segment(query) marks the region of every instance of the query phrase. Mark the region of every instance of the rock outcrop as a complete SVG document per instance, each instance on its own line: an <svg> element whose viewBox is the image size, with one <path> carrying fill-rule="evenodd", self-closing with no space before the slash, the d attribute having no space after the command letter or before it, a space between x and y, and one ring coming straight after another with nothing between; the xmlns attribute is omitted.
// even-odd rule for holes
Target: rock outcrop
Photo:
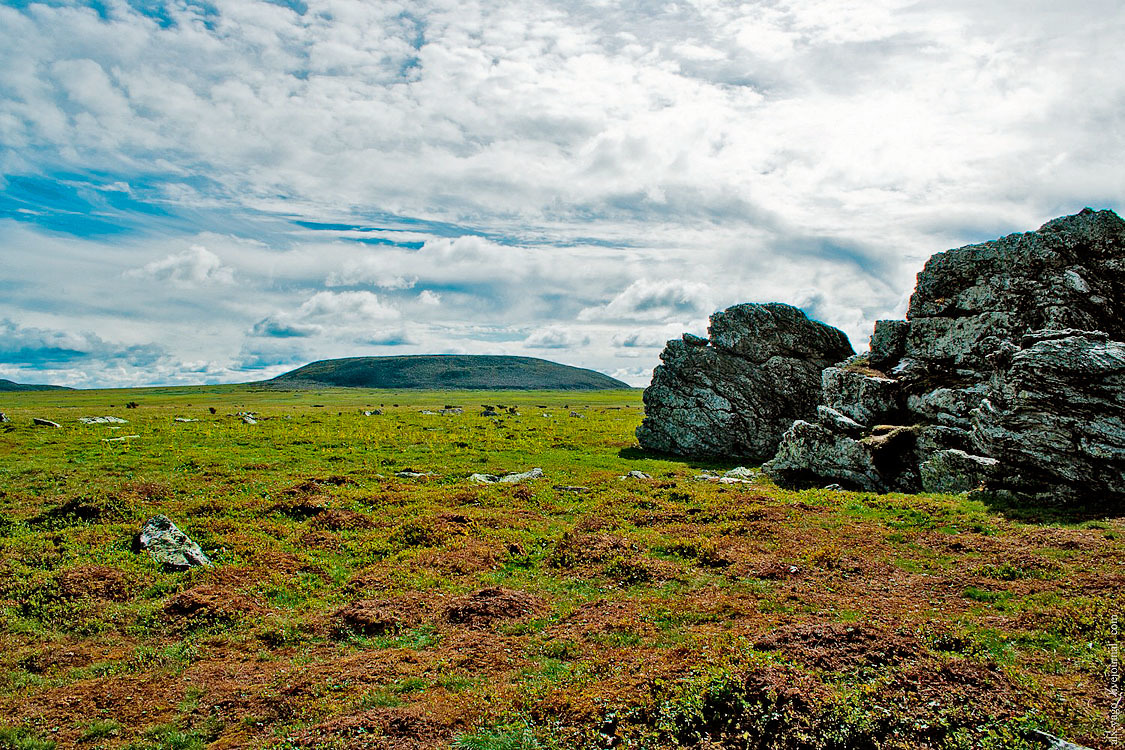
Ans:
<svg viewBox="0 0 1125 750"><path fill-rule="evenodd" d="M1125 222L1114 212L1087 209L1026 232L933 255L919 274L905 320L878 320L866 355L829 358L832 339L823 329L805 339L807 318L784 317L786 324L761 325L781 305L742 305L714 316L710 341L689 337L669 344L645 394L646 421L637 432L643 446L687 455L771 457L762 469L781 485L795 487L835 485L854 490L957 493L981 487L1040 502L1125 504Z"/></svg>
<svg viewBox="0 0 1125 750"><path fill-rule="evenodd" d="M893 489L901 491L961 492L979 487L1008 491L1037 500L1125 502L1125 319L1125 223L1114 212L1088 210L1052 221L1035 231L939 253L920 271L905 321L877 321L868 353L824 371L816 441L810 441L810 428L797 422L786 435L775 459L763 467L777 482L791 486L837 483L852 489ZM878 442L873 430L880 423L882 432L897 435L894 447ZM865 454L878 469L875 480L866 470Z"/></svg>
<svg viewBox="0 0 1125 750"><path fill-rule="evenodd" d="M978 452L998 460L996 476L985 484L1041 500L1059 499L1069 501L1125 500L1125 342L1111 340L1107 334L1069 330L1036 332L1022 338L1022 349L1006 348L998 353L999 364L988 396L972 414L971 441Z"/></svg>
<svg viewBox="0 0 1125 750"><path fill-rule="evenodd" d="M809 319L800 309L779 303L738 305L712 315L707 339L686 333L682 339L669 341L661 356L662 364L655 369L652 383L644 394L646 416L636 435L645 449L680 455L729 456L763 460L773 455L784 431L797 419L812 416L820 400L821 371L854 353L842 331Z"/></svg>

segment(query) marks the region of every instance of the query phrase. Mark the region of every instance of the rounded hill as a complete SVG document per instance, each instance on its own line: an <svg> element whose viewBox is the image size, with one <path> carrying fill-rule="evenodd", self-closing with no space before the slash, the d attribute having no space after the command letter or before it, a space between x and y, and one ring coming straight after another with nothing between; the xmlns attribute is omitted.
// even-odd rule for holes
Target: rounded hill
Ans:
<svg viewBox="0 0 1125 750"><path fill-rule="evenodd" d="M317 361L269 380L267 384L280 387L348 387L393 389L470 390L603 390L632 388L628 384L595 371L529 357L494 355L410 355L408 356L360 357Z"/></svg>

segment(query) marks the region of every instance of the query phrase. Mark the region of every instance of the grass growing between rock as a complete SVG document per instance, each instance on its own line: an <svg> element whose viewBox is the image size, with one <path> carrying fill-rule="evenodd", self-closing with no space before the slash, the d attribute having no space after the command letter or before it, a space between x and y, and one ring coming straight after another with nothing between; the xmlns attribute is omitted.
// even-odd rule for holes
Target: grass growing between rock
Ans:
<svg viewBox="0 0 1125 750"><path fill-rule="evenodd" d="M1036 727L1093 747L1107 747L1111 698L1105 676L1122 601L1122 518L1079 518L1055 510L1008 512L965 497L780 490L767 482L721 485L694 480L701 471L731 467L646 455L631 436L642 415L639 392L533 393L326 391L286 392L217 387L6 395L2 408L12 419L0 432L0 748L74 747L477 748L727 747L732 748L1019 748ZM133 547L140 524L157 513L167 514L213 558L213 568L164 571ZM535 466L545 476L518 484L479 485L469 475L527 471ZM123 416L129 423L82 425L78 416ZM61 429L31 427L32 416L59 421ZM464 408L464 414L422 414L448 406ZM244 424L238 412L256 412L257 424ZM652 479L619 479L636 468ZM480 416L484 403L500 416Z"/></svg>

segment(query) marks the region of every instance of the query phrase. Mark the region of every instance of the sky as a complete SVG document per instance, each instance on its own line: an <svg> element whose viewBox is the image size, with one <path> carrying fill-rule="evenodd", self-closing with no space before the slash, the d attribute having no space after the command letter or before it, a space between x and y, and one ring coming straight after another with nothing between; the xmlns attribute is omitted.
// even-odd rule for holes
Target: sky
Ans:
<svg viewBox="0 0 1125 750"><path fill-rule="evenodd" d="M686 331L704 334L710 313L740 302L785 301L846 332L857 350L865 349L875 319L903 316L915 276L931 253L1037 227L1086 206L1122 210L1125 200L1125 10L1119 0L933 0L609 1L479 0L98 0L87 2L0 0L0 378L87 388L262 380L319 358L454 352L528 355L594 369L645 386L665 341Z"/></svg>

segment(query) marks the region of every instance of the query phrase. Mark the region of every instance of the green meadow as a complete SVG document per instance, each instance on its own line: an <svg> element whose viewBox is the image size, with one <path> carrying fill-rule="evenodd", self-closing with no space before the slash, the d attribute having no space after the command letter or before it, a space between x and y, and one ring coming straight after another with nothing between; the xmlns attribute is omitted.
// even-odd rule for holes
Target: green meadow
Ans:
<svg viewBox="0 0 1125 750"><path fill-rule="evenodd" d="M1096 748L1113 746L1110 673L1122 603L1124 520L1051 508L1011 508L982 496L880 495L822 490L785 492L758 475L728 484L696 478L736 466L647 455L632 436L643 415L640 391L486 392L287 391L220 386L2 394L0 408L12 421L0 425L0 748L465 748L504 750L563 748L1034 748L1039 730ZM212 567L164 571L135 546L140 525L156 514L166 514L208 553ZM469 477L534 469L544 476L512 484L478 484ZM81 424L79 416L126 418L127 424ZM56 421L61 428L32 426L35 417ZM448 407L463 414L423 414Z"/></svg>

